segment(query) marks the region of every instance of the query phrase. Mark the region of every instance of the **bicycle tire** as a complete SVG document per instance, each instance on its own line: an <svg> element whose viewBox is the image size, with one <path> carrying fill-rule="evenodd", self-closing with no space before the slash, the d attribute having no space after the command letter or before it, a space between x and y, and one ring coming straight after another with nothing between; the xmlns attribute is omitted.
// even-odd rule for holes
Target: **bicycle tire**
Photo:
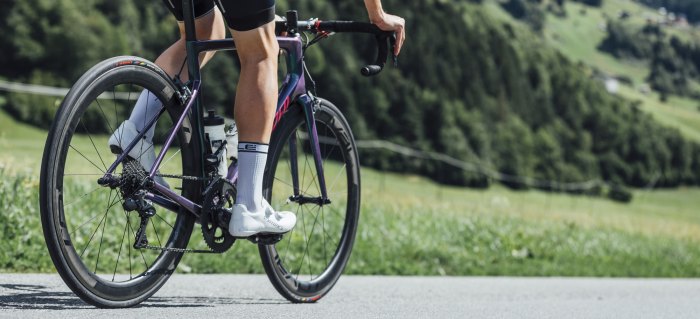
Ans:
<svg viewBox="0 0 700 319"><path fill-rule="evenodd" d="M321 99L320 104L314 113L323 161L324 175L332 177L326 180L329 197L332 201L329 205L300 204L293 207L297 216L297 224L291 232L285 235L281 241L273 245L259 244L259 251L266 274L277 291L288 300L295 303L305 303L316 302L330 291L340 277L350 257L359 221L360 195L360 183L359 160L355 143L350 127L338 108L328 101ZM297 163L304 163L304 169L299 168L300 191L309 195L320 196L318 184L308 139L303 136L308 133L305 114L299 105L293 105L280 121L271 138L270 151L263 179L263 196L277 209L283 208L286 196L293 195L293 181L286 180L292 172L290 157L290 139L297 141ZM312 259L320 261L321 269L316 273L317 268L311 265ZM305 247L301 259L301 266L296 266L301 249L305 243ZM280 164L284 153L288 157L286 166ZM320 240L315 231L320 224L321 229ZM339 236L334 248L332 242L334 235ZM305 257L308 257L308 281L306 271ZM311 175L311 183L305 179L307 173ZM343 212L345 214L334 218L334 213ZM327 227L332 228L330 232L325 231ZM323 249L317 246L323 242ZM313 205L308 210L305 205ZM327 242L332 244L328 250ZM314 218L313 225L309 220ZM304 161L299 160L300 155Z"/></svg>
<svg viewBox="0 0 700 319"><path fill-rule="evenodd" d="M114 214L121 196L110 191L106 208L100 222L84 248L79 246L83 240L79 235L89 222L95 225L93 220L77 227L80 214L98 214L87 202L101 200L100 190L111 188L97 185L97 177L90 174L68 174L74 167L67 167L66 160L76 158L75 152L82 154L71 142L84 140L87 135L104 167L107 167L99 150L108 143L95 143L89 128L99 116L90 119L88 109L99 105L104 120L112 129L110 116L106 115L99 101L111 86L114 103L114 114L118 122L121 105L128 106L129 102L117 102L116 88L129 87L140 87L154 93L167 110L158 121L167 118L172 122L179 118L183 110L177 97L177 88L163 71L154 64L138 57L123 56L106 60L93 67L78 80L61 104L48 135L42 160L40 184L40 205L42 226L49 254L61 278L74 293L87 303L104 308L119 308L137 305L155 293L167 280L174 271L182 256L182 252L160 250L149 265L143 251L139 251L145 270L133 277L132 267L136 272L141 265L132 265L130 239L136 226L131 227L132 212L124 212L124 225L123 235L118 233L114 244L122 235L111 281L103 273L113 265L100 265L100 256L104 262L114 259L116 248L105 246L104 255L102 246L110 243L110 232L105 243L106 228L120 222L120 212ZM180 209L179 213L158 211L156 216L162 220L157 227L155 219L151 220L152 231L161 243L159 232L168 235L162 237L166 242L163 246L174 248L186 248L195 222L194 217ZM179 171L178 165L182 166L182 175L198 176L198 169L202 166L196 155L201 148L197 130L193 130L188 115L181 130L176 133L180 156L175 158L174 170ZM96 189L72 202L66 204L64 197L70 195L72 185L87 184L91 178ZM201 186L192 181L182 181L181 187L183 196L195 201L199 199ZM129 279L116 281L117 271L124 272L122 249L129 250ZM101 226L102 232L94 268L91 263L95 255L90 245ZM83 155L87 162L95 163Z"/></svg>

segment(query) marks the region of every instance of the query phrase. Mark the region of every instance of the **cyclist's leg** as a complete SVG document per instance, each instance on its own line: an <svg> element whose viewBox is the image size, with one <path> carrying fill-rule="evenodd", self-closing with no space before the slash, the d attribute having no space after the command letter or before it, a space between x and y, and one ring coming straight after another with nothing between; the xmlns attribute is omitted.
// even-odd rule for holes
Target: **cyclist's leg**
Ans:
<svg viewBox="0 0 700 319"><path fill-rule="evenodd" d="M188 81L188 75L186 61L186 57L184 24L182 16L182 11L180 7L181 1L172 0L170 1L164 1L167 7L171 10L178 21L178 25L180 32L180 38L168 48L156 59L155 63L160 67L169 75L173 77L177 74L183 82ZM214 6L212 0L206 1L195 1L195 26L197 39L203 40L220 39L225 38L225 27L222 14L218 8ZM135 125L136 129L140 132L148 122L152 118L157 114L159 107L157 100L153 95L146 92L142 92L133 110L129 120ZM200 54L200 67L203 67L213 56L215 52L211 51ZM147 141L151 142L154 132L154 125L146 134Z"/></svg>
<svg viewBox="0 0 700 319"><path fill-rule="evenodd" d="M182 1L169 0L171 1L164 1L176 17L180 33L180 38L168 48L156 59L155 63L171 76L179 74L184 83L188 78L186 65L185 32L180 10L177 4L174 9L170 6L170 2L180 4ZM206 40L221 39L225 38L225 26L222 13L214 4L211 0L206 1L195 1L195 22L196 36L198 40ZM207 63L213 56L215 51L200 53L200 68Z"/></svg>
<svg viewBox="0 0 700 319"><path fill-rule="evenodd" d="M294 226L296 219L292 213L275 213L262 198L262 180L267 157L267 151L277 99L277 67L279 48L275 35L274 14L274 0L220 0L219 4L232 32L241 64L241 71L236 93L234 112L239 133L237 197L229 229L232 234L239 237L249 236L261 232L285 233Z"/></svg>
<svg viewBox="0 0 700 319"><path fill-rule="evenodd" d="M239 133L239 174L237 203L245 204L251 211L256 211L262 208L262 178L267 155L267 147L270 137L277 98L277 61L279 49L274 32L274 21L259 28L246 31L232 31L241 63L240 79L238 84L234 110Z"/></svg>

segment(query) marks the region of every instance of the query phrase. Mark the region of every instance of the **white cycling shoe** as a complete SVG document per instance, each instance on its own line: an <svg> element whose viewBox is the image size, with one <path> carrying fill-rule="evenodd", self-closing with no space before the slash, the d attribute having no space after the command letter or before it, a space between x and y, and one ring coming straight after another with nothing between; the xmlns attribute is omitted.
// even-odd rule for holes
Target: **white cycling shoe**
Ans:
<svg viewBox="0 0 700 319"><path fill-rule="evenodd" d="M249 237L258 234L282 234L288 232L294 228L296 221L295 213L283 211L275 211L263 198L263 207L259 211L253 212L249 211L245 205L241 204L234 204L232 211L232 216L229 225L229 231L232 236L240 238Z"/></svg>
<svg viewBox="0 0 700 319"><path fill-rule="evenodd" d="M112 152L113 153L118 155L128 146L139 133L133 123L129 120L125 120L110 137L108 144ZM147 172L149 172L156 160L155 149L153 143L143 138L131 149L128 155L139 162ZM161 185L169 188L169 184L160 176L155 176L154 181Z"/></svg>

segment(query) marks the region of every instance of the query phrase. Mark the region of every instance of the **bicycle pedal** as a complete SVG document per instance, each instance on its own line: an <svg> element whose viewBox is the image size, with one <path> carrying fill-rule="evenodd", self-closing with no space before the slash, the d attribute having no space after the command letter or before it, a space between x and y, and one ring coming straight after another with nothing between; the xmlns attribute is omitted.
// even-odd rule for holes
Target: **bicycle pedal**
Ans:
<svg viewBox="0 0 700 319"><path fill-rule="evenodd" d="M282 240L283 236L283 234L260 234L252 236L245 238L255 244L268 245L276 244L277 243Z"/></svg>

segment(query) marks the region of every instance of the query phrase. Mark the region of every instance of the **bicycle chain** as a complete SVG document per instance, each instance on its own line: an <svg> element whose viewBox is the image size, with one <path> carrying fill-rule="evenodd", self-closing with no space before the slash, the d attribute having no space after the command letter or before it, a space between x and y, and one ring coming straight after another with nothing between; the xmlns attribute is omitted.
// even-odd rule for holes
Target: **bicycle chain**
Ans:
<svg viewBox="0 0 700 319"><path fill-rule="evenodd" d="M157 251L164 251L182 253L207 253L218 254L223 253L212 250L187 249L183 248L161 247L157 246L147 245L142 248ZM171 178L184 180L197 181L207 181L211 179L206 178L191 176L175 175L167 174L154 174L158 176L165 178Z"/></svg>
<svg viewBox="0 0 700 319"><path fill-rule="evenodd" d="M165 251L183 253L208 253L219 254L223 252L219 252L212 250L207 250L189 249L177 248L163 247L147 245L142 248L146 249L158 251Z"/></svg>
<svg viewBox="0 0 700 319"><path fill-rule="evenodd" d="M161 251L167 251L179 253L186 253L209 254L219 254L224 253L213 250L197 249L181 248L163 247L147 245L142 248L147 249ZM165 178L172 178L190 181L201 182L211 181L211 178L204 177L188 176L182 175L160 174L154 174L158 176Z"/></svg>
<svg viewBox="0 0 700 319"><path fill-rule="evenodd" d="M195 181L208 181L211 179L209 178L205 178L193 176L172 175L168 174L156 174L154 175L166 178L170 178L186 180Z"/></svg>

